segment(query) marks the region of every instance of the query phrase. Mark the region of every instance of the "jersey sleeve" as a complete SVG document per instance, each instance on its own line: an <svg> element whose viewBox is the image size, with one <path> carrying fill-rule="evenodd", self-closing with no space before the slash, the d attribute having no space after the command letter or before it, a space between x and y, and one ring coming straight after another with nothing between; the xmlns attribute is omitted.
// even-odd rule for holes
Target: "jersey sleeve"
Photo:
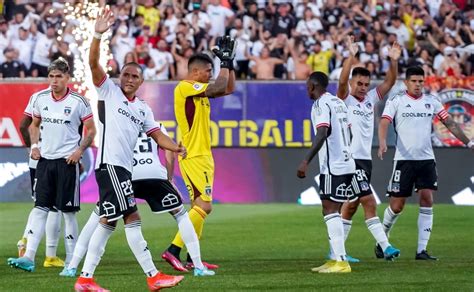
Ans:
<svg viewBox="0 0 474 292"><path fill-rule="evenodd" d="M36 99L33 104L33 116L37 118L41 118L41 114L39 102L39 98L36 98Z"/></svg>
<svg viewBox="0 0 474 292"><path fill-rule="evenodd" d="M382 114L382 118L388 119L391 123L392 122L396 114L399 101L399 100L398 96L394 96L394 97L390 99L386 102L384 110Z"/></svg>
<svg viewBox="0 0 474 292"><path fill-rule="evenodd" d="M375 103L381 100L383 100L384 96L382 96L379 90L378 86L368 91L367 96L369 100L373 103Z"/></svg>
<svg viewBox="0 0 474 292"><path fill-rule="evenodd" d="M319 127L330 127L330 109L329 105L325 102L321 101L316 104L315 105L313 112L313 123L316 131Z"/></svg>
<svg viewBox="0 0 474 292"><path fill-rule="evenodd" d="M33 94L30 98L26 107L24 111L24 114L27 116L32 117L33 115L34 105L37 95L35 94Z"/></svg>
<svg viewBox="0 0 474 292"><path fill-rule="evenodd" d="M143 128L143 130L149 137L153 132L161 130L160 129L160 124L156 121L155 121L153 112L152 111L149 107L149 106L145 104L146 107L145 112L146 113Z"/></svg>
<svg viewBox="0 0 474 292"><path fill-rule="evenodd" d="M435 98L433 102L434 112L439 119L443 121L447 119L449 116L448 112L444 109L443 105L436 99Z"/></svg>
<svg viewBox="0 0 474 292"><path fill-rule="evenodd" d="M91 107L89 103L83 102L85 103L81 103L81 111L80 113L81 121L84 122L94 117L93 116L93 115Z"/></svg>
<svg viewBox="0 0 474 292"><path fill-rule="evenodd" d="M99 84L100 85L95 86L98 94L98 100L105 100L114 96L114 91L116 87L116 86L112 80L106 75L104 77Z"/></svg>
<svg viewBox="0 0 474 292"><path fill-rule="evenodd" d="M180 93L183 98L196 97L196 96L201 97L205 97L205 93L207 88L209 84L207 83L202 83L183 80L185 81L181 81L178 85L178 88Z"/></svg>

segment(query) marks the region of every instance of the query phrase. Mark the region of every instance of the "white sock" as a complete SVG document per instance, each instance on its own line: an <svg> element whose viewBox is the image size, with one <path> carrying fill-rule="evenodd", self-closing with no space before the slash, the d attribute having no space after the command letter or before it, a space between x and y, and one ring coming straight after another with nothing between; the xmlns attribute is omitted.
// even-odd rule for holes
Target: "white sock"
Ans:
<svg viewBox="0 0 474 292"><path fill-rule="evenodd" d="M342 219L343 226L344 230L344 241L346 241L350 232L352 225L352 220Z"/></svg>
<svg viewBox="0 0 474 292"><path fill-rule="evenodd" d="M427 245L430 238L431 232L433 225L433 208L431 207L420 207L419 211L418 224L418 244L417 253L421 253L424 250L426 250Z"/></svg>
<svg viewBox="0 0 474 292"><path fill-rule="evenodd" d="M55 212L49 211L46 222L45 232L46 238L46 257L56 257L59 240L61 229L61 212L59 211Z"/></svg>
<svg viewBox="0 0 474 292"><path fill-rule="evenodd" d="M384 232L386 233L388 239L391 230L393 226L396 222L398 218L401 213L396 214L390 207L387 207L384 212L383 225Z"/></svg>
<svg viewBox="0 0 474 292"><path fill-rule="evenodd" d="M145 274L149 277L155 276L158 272L153 262L151 254L147 246L147 243L144 238L142 234L141 227L141 221L138 220L131 223L125 225L125 232L126 236L129 246L143 270Z"/></svg>
<svg viewBox="0 0 474 292"><path fill-rule="evenodd" d="M27 223L25 227L24 233L23 234L23 238L27 238L28 236L28 231L29 233L32 217L32 216L34 208L30 211L28 218Z"/></svg>
<svg viewBox="0 0 474 292"><path fill-rule="evenodd" d="M40 243L44 233L45 229L45 224L47 219L48 213L48 208L42 207L35 207L31 212L32 219L30 223L30 230L28 231L27 244L26 251L24 256L28 258L34 262L37 249Z"/></svg>
<svg viewBox="0 0 474 292"><path fill-rule="evenodd" d="M346 253L344 243L344 230L340 213L333 213L328 215L324 216L324 220L327 226L329 238L329 241L337 261L345 261Z"/></svg>
<svg viewBox="0 0 474 292"><path fill-rule="evenodd" d="M89 245L87 250L87 254L84 263L83 268L81 273L81 277L92 278L96 268L100 261L103 254L104 254L106 245L108 240L116 227L105 224L100 223L95 230L90 239Z"/></svg>
<svg viewBox="0 0 474 292"><path fill-rule="evenodd" d="M177 221L180 234L182 239L186 246L188 252L192 260L195 267L202 270L204 266L201 260L200 247L200 243L187 211L183 206L182 209L177 213L173 215Z"/></svg>
<svg viewBox="0 0 474 292"><path fill-rule="evenodd" d="M90 216L87 222L82 229L76 243L71 261L69 262L68 269L74 268L77 269L80 263L87 251L88 245L93 233L97 227L99 223L100 218L98 214L98 208L96 207Z"/></svg>
<svg viewBox="0 0 474 292"><path fill-rule="evenodd" d="M78 236L78 225L76 216L76 212L68 212L63 214L65 222L64 234L66 254L65 265L67 266L70 262L72 258L76 243Z"/></svg>
<svg viewBox="0 0 474 292"><path fill-rule="evenodd" d="M376 216L366 220L365 222L369 230L378 244L380 245L383 251L390 245L386 234L383 229L383 227L378 216Z"/></svg>

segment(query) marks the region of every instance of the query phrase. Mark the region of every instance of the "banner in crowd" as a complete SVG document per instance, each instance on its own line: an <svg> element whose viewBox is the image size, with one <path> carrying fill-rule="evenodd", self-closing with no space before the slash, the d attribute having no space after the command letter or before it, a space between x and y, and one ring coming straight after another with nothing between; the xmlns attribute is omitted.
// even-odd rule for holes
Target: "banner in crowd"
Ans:
<svg viewBox="0 0 474 292"><path fill-rule="evenodd" d="M267 147L288 148L309 147L313 136L310 115L312 102L307 95L305 82L249 82L243 81L237 83L236 90L232 95L211 100L211 142L213 147ZM431 93L438 96L448 111L461 126L470 138L474 138L474 129L472 115L474 111L474 77L459 79L428 77L426 81L426 89ZM31 94L45 88L48 84L32 83L0 83L0 146L22 146L23 144L18 128L25 107ZM154 112L155 118L164 124L172 138L176 139L180 135L174 116L173 93L176 82L157 83L153 82L145 82L137 95L146 100ZM449 133L442 123L435 121L435 146L459 146L459 142ZM337 83L331 83L328 90L335 94ZM394 135L393 131L389 133L388 142L394 142ZM381 114L383 104L379 104L376 111L377 115ZM374 139L375 146L378 140ZM392 91L400 90L398 87Z"/></svg>
<svg viewBox="0 0 474 292"><path fill-rule="evenodd" d="M213 193L214 201L218 203L255 203L278 202L299 202L303 204L316 204L320 203L318 195L319 190L318 167L317 158L311 164L305 179L296 178L296 169L299 163L306 153L306 149L284 148L218 148L213 150L216 166ZM474 170L473 166L474 158L470 150L465 148L435 148L439 178L438 182L439 190L435 196L436 203L445 203L461 205L474 205ZM26 148L18 147L2 147L0 151L0 202L11 201L30 201L31 188ZM82 161L85 171L81 176L81 202L93 203L98 200L98 190L94 172L94 163L96 150L92 148L86 152ZM374 192L382 202L387 202L385 192L392 170L393 147L385 156L385 160L373 159L373 166L372 185ZM174 181L186 201L190 200L179 170L176 165ZM414 195L409 201L417 202L418 197ZM376 157L374 148L372 157Z"/></svg>

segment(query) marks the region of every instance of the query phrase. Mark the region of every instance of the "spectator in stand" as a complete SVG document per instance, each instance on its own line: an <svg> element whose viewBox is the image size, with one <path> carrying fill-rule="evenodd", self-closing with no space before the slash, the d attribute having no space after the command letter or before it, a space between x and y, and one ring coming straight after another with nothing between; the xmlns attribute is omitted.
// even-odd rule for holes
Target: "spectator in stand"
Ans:
<svg viewBox="0 0 474 292"><path fill-rule="evenodd" d="M302 36L308 39L312 39L313 35L319 30L322 30L323 28L321 21L316 17L313 14L312 9L308 7L304 11L304 15L303 19L300 20L297 25L296 28L297 35Z"/></svg>
<svg viewBox="0 0 474 292"><path fill-rule="evenodd" d="M192 29L193 30L194 42L197 46L200 44L202 39L205 39L211 27L211 24L209 16L206 12L201 11L201 3L198 1L193 1L192 4L193 10L185 16L185 19Z"/></svg>
<svg viewBox="0 0 474 292"><path fill-rule="evenodd" d="M195 53L191 47L187 47L187 48L183 50L183 54L182 55L178 53L176 48L177 46L177 40L174 40L172 44L171 51L172 54L176 63L176 80L183 80L187 75L188 71L187 67L189 58Z"/></svg>
<svg viewBox="0 0 474 292"><path fill-rule="evenodd" d="M8 32L8 24L7 20L2 17L0 19L0 52L2 52L8 47L11 45L11 40L12 40L11 36ZM5 56L0 54L0 64L4 62L5 60Z"/></svg>
<svg viewBox="0 0 474 292"><path fill-rule="evenodd" d="M448 76L458 77L462 77L461 67L458 59L457 54L454 48L453 48L449 46L444 49L444 53L445 57L439 68L437 72L437 75L445 77Z"/></svg>
<svg viewBox="0 0 474 292"><path fill-rule="evenodd" d="M20 62L16 60L14 60L16 54L15 49L11 48L12 47L7 47L4 51L5 62L3 62L0 66L0 78L23 78L26 76L25 72L25 68L23 64Z"/></svg>
<svg viewBox="0 0 474 292"><path fill-rule="evenodd" d="M290 55L291 55L287 62L288 79L293 80L306 80L312 72L311 67L307 64L307 60L309 56L309 54L305 49L302 39L294 40L296 39L291 39L288 43Z"/></svg>
<svg viewBox="0 0 474 292"><path fill-rule="evenodd" d="M234 16L234 12L228 8L222 5L220 0L210 0L207 9L207 14L210 19L211 27L208 34L212 37L219 37L225 35L225 29L232 23Z"/></svg>
<svg viewBox="0 0 474 292"><path fill-rule="evenodd" d="M257 27L259 27L259 30L264 31L268 30L269 31L271 32L273 23L272 22L271 18L269 17L264 9L258 9L257 13L257 17L255 20Z"/></svg>
<svg viewBox="0 0 474 292"><path fill-rule="evenodd" d="M50 54L50 50L53 44L54 40L56 36L56 32L54 27L48 27L45 35L37 30L34 24L32 24L32 31L34 36L36 33L36 42L35 47L33 53L31 69L31 73L32 77L48 77L48 67L51 62Z"/></svg>
<svg viewBox="0 0 474 292"><path fill-rule="evenodd" d="M364 45L364 50L360 55L360 60L362 63L373 62L374 64L378 64L379 62L379 57L378 53L375 52L374 43L369 41L366 41Z"/></svg>
<svg viewBox="0 0 474 292"><path fill-rule="evenodd" d="M153 59L154 63L152 68L155 68L156 76L155 80L171 80L175 78L175 74L174 61L172 54L168 50L168 46L165 40L160 40L157 45L157 49L151 48L149 54L151 59Z"/></svg>
<svg viewBox="0 0 474 292"><path fill-rule="evenodd" d="M401 18L397 15L395 15L391 17L390 26L386 26L386 32L395 34L397 37L397 42L403 46L407 46L410 39L410 35L408 30L406 26L402 23Z"/></svg>
<svg viewBox="0 0 474 292"><path fill-rule="evenodd" d="M246 33L245 29L243 27L243 23L241 18L235 18L233 28L229 33L231 37L237 41L237 46L235 52L235 56L234 60L235 64L235 74L237 79L246 79L248 75L249 65L249 61L246 56L248 53L248 49L253 46L250 40L250 35Z"/></svg>
<svg viewBox="0 0 474 292"><path fill-rule="evenodd" d="M74 55L69 49L70 44L68 42L64 41L59 41L55 39L51 48L50 53L50 59L52 60L56 60L61 57L62 58L68 63L69 69L71 73L73 72L74 68Z"/></svg>
<svg viewBox="0 0 474 292"><path fill-rule="evenodd" d="M274 72L275 66L279 64L284 64L283 60L271 57L270 56L270 48L266 46L261 50L260 57L250 56L252 55L246 54L247 58L255 63L251 69L256 76L256 80L271 80L275 79Z"/></svg>
<svg viewBox="0 0 474 292"><path fill-rule="evenodd" d="M143 5L138 5L136 13L142 15L143 15L144 19L144 23L143 21L144 26L148 26L150 29L151 36L157 33L160 20L160 14L159 10L155 7L154 8L155 4L153 0L145 0Z"/></svg>
<svg viewBox="0 0 474 292"><path fill-rule="evenodd" d="M275 14L273 18L272 33L273 36L277 36L278 34L283 33L287 35L287 37L291 37L292 31L296 26L296 21L294 17L290 12L290 5L287 3L282 3L278 5L276 16Z"/></svg>
<svg viewBox="0 0 474 292"><path fill-rule="evenodd" d="M333 51L332 50L322 51L321 43L318 40L313 47L313 51L308 58L307 63L307 64L311 66L312 71L319 71L324 73L329 76L329 63L333 55Z"/></svg>
<svg viewBox="0 0 474 292"><path fill-rule="evenodd" d="M142 33L143 28L144 24L144 19L143 15L139 14L136 14L132 21L130 22L129 27L129 36L135 38L136 38L143 34Z"/></svg>
<svg viewBox="0 0 474 292"><path fill-rule="evenodd" d="M180 19L176 16L174 7L169 5L166 5L163 14L163 26L167 27L170 33L171 32L175 32L177 26L181 19Z"/></svg>
<svg viewBox="0 0 474 292"><path fill-rule="evenodd" d="M30 71L34 46L34 41L30 35L30 31L24 26L19 26L19 38L17 38L12 40L12 47L17 50L19 55L18 60L24 64L27 74L30 74Z"/></svg>
<svg viewBox="0 0 474 292"><path fill-rule="evenodd" d="M29 23L24 22L25 18L23 13L22 12L19 12L15 13L13 20L10 21L9 26L9 33L8 33L13 39L18 38L19 27L20 27L23 23L25 28L25 26L29 27Z"/></svg>
<svg viewBox="0 0 474 292"><path fill-rule="evenodd" d="M125 64L130 63L138 63L138 57L135 52L131 51L133 52L129 52L125 55L123 63Z"/></svg>
<svg viewBox="0 0 474 292"><path fill-rule="evenodd" d="M126 25L122 23L119 27L115 35L111 41L111 47L113 54L116 59L118 63L119 68L122 68L124 64L124 58L127 53L134 50L135 46L135 38L129 37L128 33L128 29Z"/></svg>
<svg viewBox="0 0 474 292"><path fill-rule="evenodd" d="M336 0L327 0L325 6L324 4L323 13L323 21L326 28L330 25L338 25L339 22L341 17L343 17L343 11L339 5L336 5Z"/></svg>

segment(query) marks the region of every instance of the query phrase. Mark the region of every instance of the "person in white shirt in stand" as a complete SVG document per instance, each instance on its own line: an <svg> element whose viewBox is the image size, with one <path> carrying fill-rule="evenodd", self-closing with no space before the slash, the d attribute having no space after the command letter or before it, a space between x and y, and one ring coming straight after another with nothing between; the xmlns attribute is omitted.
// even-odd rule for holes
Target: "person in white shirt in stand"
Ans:
<svg viewBox="0 0 474 292"><path fill-rule="evenodd" d="M128 36L128 29L126 24L121 24L117 30L116 35L112 38L111 43L112 50L115 60L117 60L119 68L122 68L124 64L125 56L128 52L132 52L135 47L135 38Z"/></svg>
<svg viewBox="0 0 474 292"><path fill-rule="evenodd" d="M30 70L32 61L32 55L35 43L31 37L29 29L24 26L20 26L18 35L20 36L12 41L12 47L16 49L19 53L18 60L24 64L28 74Z"/></svg>
<svg viewBox="0 0 474 292"><path fill-rule="evenodd" d="M418 244L415 260L438 260L427 252L427 247L433 227L433 193L438 187L436 165L431 138L433 118L437 117L447 128L452 134L470 148L474 150L474 141L469 139L463 132L458 125L446 111L440 101L432 95L423 93L425 73L421 67L409 67L406 71L405 83L407 91L388 99L379 124L379 144L378 155L381 160L387 149L386 139L389 125L393 123L397 134L396 149L393 166L393 171L388 185L387 192L390 197L389 206L385 209L383 223L387 237L404 208L406 199L412 195L413 187L419 196L418 239Z"/></svg>
<svg viewBox="0 0 474 292"><path fill-rule="evenodd" d="M225 29L233 20L234 16L234 12L228 8L221 5L221 0L210 0L207 9L207 13L210 19L211 27L208 33L211 37L216 37L221 36L225 34Z"/></svg>
<svg viewBox="0 0 474 292"><path fill-rule="evenodd" d="M175 77L174 59L171 53L166 50L168 46L165 40L160 40L157 44L157 49L152 48L149 52L150 57L152 58L155 64L155 70L157 77L153 80L167 80L174 79Z"/></svg>
<svg viewBox="0 0 474 292"><path fill-rule="evenodd" d="M54 39L56 35L56 32L54 27L51 26L47 28L46 35L38 31L36 33L36 42L33 53L31 69L31 77L47 77L48 75L47 69L51 61L49 56L50 54L50 50L54 42Z"/></svg>

